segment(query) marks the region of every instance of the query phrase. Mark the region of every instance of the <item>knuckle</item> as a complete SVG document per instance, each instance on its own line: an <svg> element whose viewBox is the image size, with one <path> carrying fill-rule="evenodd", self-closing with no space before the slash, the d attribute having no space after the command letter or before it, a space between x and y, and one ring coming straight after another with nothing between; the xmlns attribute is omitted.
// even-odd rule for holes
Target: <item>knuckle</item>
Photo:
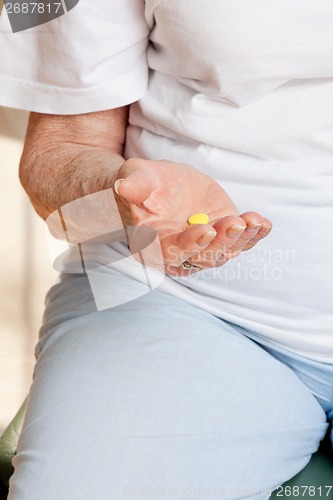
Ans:
<svg viewBox="0 0 333 500"><path fill-rule="evenodd" d="M229 259L234 258L240 255L242 251L242 249L234 249L230 248L223 252L225 258L226 256Z"/></svg>

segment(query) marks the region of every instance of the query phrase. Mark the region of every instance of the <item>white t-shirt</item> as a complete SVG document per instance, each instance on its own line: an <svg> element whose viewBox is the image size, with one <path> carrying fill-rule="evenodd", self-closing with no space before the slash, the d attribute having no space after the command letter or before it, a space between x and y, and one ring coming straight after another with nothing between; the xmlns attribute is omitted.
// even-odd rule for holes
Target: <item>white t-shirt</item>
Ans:
<svg viewBox="0 0 333 500"><path fill-rule="evenodd" d="M0 104L46 113L73 114L108 109L132 103L125 151L126 157L163 158L190 164L215 178L224 187L241 211L255 210L270 218L275 226L272 233L252 250L229 262L225 266L198 273L188 278L163 280L161 288L217 315L254 332L263 339L306 357L329 363L333 362L333 112L333 4L331 0L278 0L82 0L71 12L45 25L12 35L6 13L1 18L0 71Z"/></svg>

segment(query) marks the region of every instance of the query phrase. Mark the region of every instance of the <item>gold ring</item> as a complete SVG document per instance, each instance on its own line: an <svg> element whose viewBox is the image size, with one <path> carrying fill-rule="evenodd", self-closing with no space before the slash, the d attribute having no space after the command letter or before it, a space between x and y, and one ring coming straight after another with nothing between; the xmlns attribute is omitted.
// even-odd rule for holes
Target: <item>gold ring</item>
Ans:
<svg viewBox="0 0 333 500"><path fill-rule="evenodd" d="M190 263L188 260L185 260L179 267L180 269L185 270L194 269L201 270L204 269L200 267Z"/></svg>

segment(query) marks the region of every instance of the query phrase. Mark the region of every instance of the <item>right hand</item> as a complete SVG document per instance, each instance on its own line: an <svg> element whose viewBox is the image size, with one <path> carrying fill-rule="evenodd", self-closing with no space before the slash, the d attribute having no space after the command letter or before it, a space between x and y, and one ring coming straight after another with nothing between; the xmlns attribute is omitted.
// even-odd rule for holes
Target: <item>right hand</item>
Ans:
<svg viewBox="0 0 333 500"><path fill-rule="evenodd" d="M193 270L182 270L178 267L186 260L202 268L221 266L229 259L238 255L243 250L248 250L269 233L272 224L269 220L254 212L248 212L241 215L228 195L215 180L190 166L165 160L155 161L140 159L128 159L120 168L115 178L118 195L116 198L124 225L147 226L157 231L162 250L166 274L177 276L192 274ZM209 215L210 224L189 226L187 220L193 213L205 213Z"/></svg>

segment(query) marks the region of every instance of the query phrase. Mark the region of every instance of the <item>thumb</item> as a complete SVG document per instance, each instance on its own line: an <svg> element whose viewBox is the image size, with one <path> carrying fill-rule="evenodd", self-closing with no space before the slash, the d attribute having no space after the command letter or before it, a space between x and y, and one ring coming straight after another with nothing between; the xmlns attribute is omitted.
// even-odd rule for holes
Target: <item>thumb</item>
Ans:
<svg viewBox="0 0 333 500"><path fill-rule="evenodd" d="M119 195L127 200L127 202L134 204L140 204L147 200L157 186L156 174L142 165L140 161L141 165L136 166L136 168L127 173L127 169L121 168L118 174L119 176L114 185L114 189Z"/></svg>

